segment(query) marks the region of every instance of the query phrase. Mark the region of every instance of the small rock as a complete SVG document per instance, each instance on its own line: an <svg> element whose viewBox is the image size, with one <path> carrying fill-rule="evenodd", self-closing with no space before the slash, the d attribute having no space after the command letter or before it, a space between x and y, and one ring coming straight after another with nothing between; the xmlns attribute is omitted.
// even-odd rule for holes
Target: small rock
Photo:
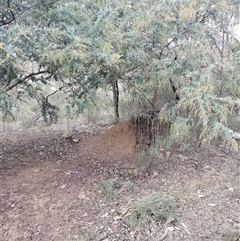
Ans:
<svg viewBox="0 0 240 241"><path fill-rule="evenodd" d="M209 206L214 207L217 205L215 204L208 204Z"/></svg>
<svg viewBox="0 0 240 241"><path fill-rule="evenodd" d="M153 169L153 174L152 172L153 177L157 177L159 175L158 171L154 170Z"/></svg>
<svg viewBox="0 0 240 241"><path fill-rule="evenodd" d="M108 213L104 213L106 214L102 215L103 218L108 216Z"/></svg>
<svg viewBox="0 0 240 241"><path fill-rule="evenodd" d="M14 208L16 204L14 203L10 205L13 209Z"/></svg>
<svg viewBox="0 0 240 241"><path fill-rule="evenodd" d="M79 140L77 139L73 139L71 140L75 143L79 142Z"/></svg>
<svg viewBox="0 0 240 241"><path fill-rule="evenodd" d="M86 194L85 191L80 191L78 195L78 198L81 199L85 199L86 198Z"/></svg>
<svg viewBox="0 0 240 241"><path fill-rule="evenodd" d="M70 169L69 171L63 173L67 174L65 175L70 175L71 173Z"/></svg>
<svg viewBox="0 0 240 241"><path fill-rule="evenodd" d="M117 221L122 219L122 216L116 216L112 218L114 219L112 220Z"/></svg>
<svg viewBox="0 0 240 241"><path fill-rule="evenodd" d="M120 212L123 216L130 210L127 208L123 208Z"/></svg>

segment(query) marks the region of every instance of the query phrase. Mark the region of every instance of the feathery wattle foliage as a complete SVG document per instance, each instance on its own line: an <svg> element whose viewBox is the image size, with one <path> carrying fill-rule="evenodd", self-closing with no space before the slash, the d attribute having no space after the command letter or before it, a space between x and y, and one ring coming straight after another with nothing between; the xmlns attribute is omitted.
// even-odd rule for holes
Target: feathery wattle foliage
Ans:
<svg viewBox="0 0 240 241"><path fill-rule="evenodd" d="M163 113L174 121L177 117L185 118L200 130L199 137L201 143L206 143L220 137L237 148L236 140L240 138L240 130L231 128L228 123L229 118L233 118L240 123L240 86L239 69L240 45L236 30L239 25L239 0L182 0L178 1L156 0L135 0L131 1L121 0L85 0L81 1L67 0L62 1L46 0L15 1L1 0L0 5L0 108L4 116L11 115L11 109L15 102L28 96L38 101L46 121L55 121L59 107L50 103L49 97L58 92L64 92L68 97L69 106L79 112L83 110L91 99L93 102L98 88L105 90L118 80L135 100L139 100L142 108L162 109ZM52 87L53 91L47 94L42 90L47 86Z"/></svg>

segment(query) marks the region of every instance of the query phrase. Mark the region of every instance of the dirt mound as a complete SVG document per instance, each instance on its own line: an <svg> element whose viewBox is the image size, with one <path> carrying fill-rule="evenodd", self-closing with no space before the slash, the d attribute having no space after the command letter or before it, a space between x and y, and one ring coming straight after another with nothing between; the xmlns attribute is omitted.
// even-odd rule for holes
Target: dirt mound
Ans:
<svg viewBox="0 0 240 241"><path fill-rule="evenodd" d="M106 150L107 150L110 155L118 155L118 157L132 156L135 154L136 138L133 125L130 121L125 121L121 123L120 123L113 127L109 130L102 136L101 136L99 141L103 144L102 148Z"/></svg>
<svg viewBox="0 0 240 241"><path fill-rule="evenodd" d="M94 139L92 138L83 143L80 144L81 152L83 153L90 154L93 156L103 159L108 159L119 160L128 159L133 157L135 153L136 142L136 138L133 124L129 121L125 121L116 125L111 128L105 133L99 136L96 136Z"/></svg>

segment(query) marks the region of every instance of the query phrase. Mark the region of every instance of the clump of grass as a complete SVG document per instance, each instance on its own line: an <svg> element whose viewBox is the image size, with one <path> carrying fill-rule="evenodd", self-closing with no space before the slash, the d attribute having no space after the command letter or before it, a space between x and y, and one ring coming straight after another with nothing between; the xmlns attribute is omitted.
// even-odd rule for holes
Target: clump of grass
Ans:
<svg viewBox="0 0 240 241"><path fill-rule="evenodd" d="M162 159L162 154L161 154L157 145L154 145L150 147L142 150L139 150L136 154L134 161L135 164L141 173L145 173L149 171L154 164L155 164L157 160Z"/></svg>
<svg viewBox="0 0 240 241"><path fill-rule="evenodd" d="M226 241L236 241L240 239L240 234L233 230L229 230L229 231L223 234L222 235L223 239L221 240Z"/></svg>
<svg viewBox="0 0 240 241"><path fill-rule="evenodd" d="M143 173L147 173L158 161L159 160L164 158L165 157L169 158L171 153L169 152L172 150L176 150L181 152L185 152L191 148L191 145L186 142L189 140L190 127L191 126L182 119L178 118L176 121L171 124L170 134L166 137L160 136L156 139L154 144L149 147L147 147L143 149L139 149L136 154L135 157L134 162L137 168Z"/></svg>
<svg viewBox="0 0 240 241"><path fill-rule="evenodd" d="M136 184L133 182L128 180L126 181L120 179L116 177L115 178L111 178L103 181L101 185L106 198L106 200L110 202L115 200L121 198L120 194L122 193L131 191L132 192L137 188Z"/></svg>
<svg viewBox="0 0 240 241"><path fill-rule="evenodd" d="M93 241L97 239L95 238L97 238L99 234L97 229L95 229L88 232L88 234L87 241Z"/></svg>
<svg viewBox="0 0 240 241"><path fill-rule="evenodd" d="M106 197L106 200L110 202L120 198L120 196L117 192L121 187L122 185L119 179L120 178L109 178L111 179L104 180L102 183L102 189Z"/></svg>
<svg viewBox="0 0 240 241"><path fill-rule="evenodd" d="M130 226L134 229L141 229L144 225L149 223L150 222L160 222L169 223L173 222L176 218L176 216L171 203L170 201L156 193L145 197L142 199L132 204L130 218Z"/></svg>
<svg viewBox="0 0 240 241"><path fill-rule="evenodd" d="M126 180L128 181L123 181L122 184L121 190L124 191L133 191L137 188L136 184L132 181L130 180Z"/></svg>

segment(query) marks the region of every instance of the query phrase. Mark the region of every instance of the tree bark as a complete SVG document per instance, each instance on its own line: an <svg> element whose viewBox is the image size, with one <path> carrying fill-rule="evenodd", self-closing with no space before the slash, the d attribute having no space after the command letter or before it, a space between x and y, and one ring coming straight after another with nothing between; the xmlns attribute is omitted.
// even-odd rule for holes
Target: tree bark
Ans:
<svg viewBox="0 0 240 241"><path fill-rule="evenodd" d="M171 87L174 93L175 99L177 101L181 100L180 99L180 97L178 93L177 92L178 89L174 84L172 80L172 78L169 79L171 86Z"/></svg>
<svg viewBox="0 0 240 241"><path fill-rule="evenodd" d="M112 83L113 99L114 108L115 118L116 123L119 122L119 117L120 119L119 112L119 93L118 80L116 79L114 79Z"/></svg>

